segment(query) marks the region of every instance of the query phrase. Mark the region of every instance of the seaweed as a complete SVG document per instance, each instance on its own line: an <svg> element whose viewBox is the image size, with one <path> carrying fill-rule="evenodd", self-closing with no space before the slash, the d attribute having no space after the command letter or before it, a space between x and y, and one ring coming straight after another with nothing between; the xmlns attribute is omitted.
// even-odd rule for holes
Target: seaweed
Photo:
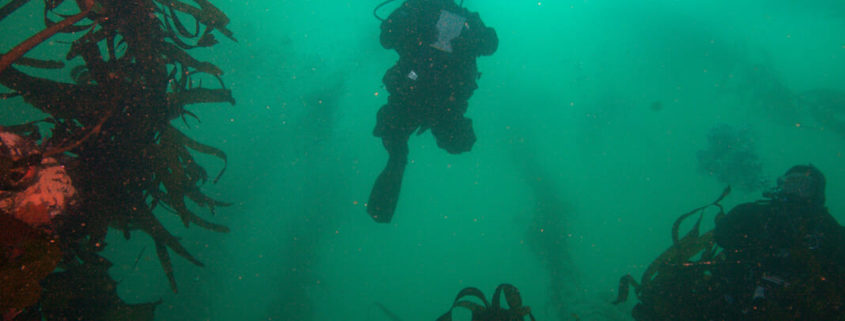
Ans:
<svg viewBox="0 0 845 321"><path fill-rule="evenodd" d="M531 311L530 307L522 305L522 299L518 289L512 285L503 283L497 287L491 299L492 304L487 301L483 293L478 289L474 287L467 287L460 291L456 297L451 308L444 314L439 317L437 321L452 321L452 310L457 307L465 308L471 311L472 315L472 320L483 321L511 320L509 321L524 320L526 316L534 321L535 319ZM461 300L465 297L473 297L483 302L480 304L467 300ZM505 300L509 308L501 307L501 294L504 293Z"/></svg>
<svg viewBox="0 0 845 321"><path fill-rule="evenodd" d="M703 216L703 210L711 206L716 206L720 210L715 219L718 220L724 217L724 209L719 203L730 193L731 189L728 185L723 191L719 198L713 202L681 215L674 223L672 229L672 245L650 264L638 282L630 275L623 276L619 282L618 297L612 304L619 304L628 300L629 288L633 287L637 296L641 301L634 309L634 318L640 320L706 320L709 315L704 312L720 311L717 309L711 309L708 305L718 305L719 284L712 281L713 269L724 261L724 256L719 253L711 230L701 235L700 226ZM681 238L679 238L679 229L682 222L696 213L700 215L691 229Z"/></svg>
<svg viewBox="0 0 845 321"><path fill-rule="evenodd" d="M57 155L63 158L78 190L83 197L74 217L58 231L65 254L62 266L71 266L101 250L109 227L118 229L129 239L131 231L140 230L153 238L160 262L174 292L178 290L169 255L172 251L198 266L202 266L161 223L153 213L159 205L178 216L186 227L192 224L217 232L227 232L228 228L203 218L190 209L188 200L213 214L216 207L230 205L205 194L201 188L209 179L206 169L194 160L194 153L206 154L224 161L223 169L214 177L215 184L225 171L227 158L223 151L190 138L173 125L172 120L198 117L185 106L200 103L235 103L230 91L223 86L221 70L212 64L194 59L185 50L214 45L213 30L235 40L226 26L229 20L224 13L205 0L186 2L167 0L76 0L79 12L70 16L56 12L63 0L46 0L44 12L45 29L14 47L0 58L0 83L34 107L49 115L47 121L53 125L49 136L41 140L42 155ZM22 55L56 33L73 39L64 58L69 60L80 56L85 64L72 67L75 83L67 83L30 75L16 68L18 64L40 68L60 68L59 64L50 60L32 60ZM221 88L207 88L194 85L194 80L202 76L216 78ZM14 1L0 8L0 20L21 7L27 1ZM196 32L188 33L184 27L185 13L195 20ZM146 316L133 310L131 316ZM53 15L62 19L54 23Z"/></svg>
<svg viewBox="0 0 845 321"><path fill-rule="evenodd" d="M42 288L39 282L55 269L62 255L61 251L54 240L44 233L0 211L0 247L2 251L0 257L0 316L9 311L18 311L37 303L41 296Z"/></svg>
<svg viewBox="0 0 845 321"><path fill-rule="evenodd" d="M84 5L80 3L80 12L61 21L61 22L50 25L45 29L21 43L5 54L0 57L0 73L7 68L14 62L22 57L25 53L62 30L67 28L73 25L87 16L90 11L93 7L93 0L86 0Z"/></svg>

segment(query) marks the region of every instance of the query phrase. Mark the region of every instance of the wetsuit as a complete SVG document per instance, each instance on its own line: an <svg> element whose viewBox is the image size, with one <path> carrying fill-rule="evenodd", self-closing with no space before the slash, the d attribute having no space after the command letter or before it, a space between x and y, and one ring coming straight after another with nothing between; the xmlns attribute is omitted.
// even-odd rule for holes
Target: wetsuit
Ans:
<svg viewBox="0 0 845 321"><path fill-rule="evenodd" d="M717 244L723 248L726 258L724 266L719 273L729 292L725 297L726 302L732 312L728 314L730 319L747 320L787 319L792 320L845 320L845 236L845 232L824 206L814 206L772 201L760 201L738 205L717 223L714 234Z"/></svg>
<svg viewBox="0 0 845 321"><path fill-rule="evenodd" d="M476 139L471 120L464 117L470 96L477 87L478 72L476 62L477 56L494 54L499 44L494 29L485 26L478 14L457 6L452 0L407 0L382 23L380 41L385 49L395 49L399 55L399 61L383 76L383 82L389 94L388 101L378 112L374 135L380 137L389 155L388 163L374 184L368 204L368 212L376 222L389 222L395 210L408 153L408 139L414 131L422 132L430 128L439 147L453 154L470 151Z"/></svg>

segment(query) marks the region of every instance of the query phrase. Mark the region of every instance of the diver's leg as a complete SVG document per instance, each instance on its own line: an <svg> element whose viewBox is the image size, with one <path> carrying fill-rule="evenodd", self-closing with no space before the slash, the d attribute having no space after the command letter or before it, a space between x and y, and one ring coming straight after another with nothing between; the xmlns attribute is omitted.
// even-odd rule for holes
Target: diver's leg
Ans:
<svg viewBox="0 0 845 321"><path fill-rule="evenodd" d="M389 103L379 111L376 128L373 135L382 138L382 142L389 155L387 164L376 180L371 191L367 207L367 212L376 222L387 223L391 220L397 205L408 154L408 142L410 135L416 127L401 111L403 110Z"/></svg>
<svg viewBox="0 0 845 321"><path fill-rule="evenodd" d="M407 162L407 138L402 142L388 142L388 139L384 139L385 148L389 145L394 145L392 150L388 150L390 154L387 164L376 180L371 191L367 207L367 211L376 222L383 223L387 223L391 220L398 202L404 172ZM400 145L404 145L404 152L402 151Z"/></svg>
<svg viewBox="0 0 845 321"><path fill-rule="evenodd" d="M443 149L452 154L457 154L470 151L475 143L476 137L472 125L472 120L462 115L466 111L467 101L452 103L445 111L431 129L432 133L435 137L438 146Z"/></svg>

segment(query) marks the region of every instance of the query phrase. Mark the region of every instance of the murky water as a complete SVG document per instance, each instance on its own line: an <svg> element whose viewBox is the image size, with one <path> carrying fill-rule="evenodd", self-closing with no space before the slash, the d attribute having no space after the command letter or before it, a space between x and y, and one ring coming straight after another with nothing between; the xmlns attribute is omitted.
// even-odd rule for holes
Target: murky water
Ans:
<svg viewBox="0 0 845 321"><path fill-rule="evenodd" d="M844 139L839 127L845 106L835 93L845 92L845 7L840 1L708 1L463 1L466 7L479 13L486 24L496 29L501 44L495 55L477 59L482 76L467 113L479 139L471 152L453 156L438 148L430 133L411 137L409 163L393 223L375 225L365 211L368 192L387 158L379 140L371 135L377 110L388 98L380 78L398 57L379 45L379 22L371 15L377 1L261 1L213 1L228 15L237 43L219 36L220 45L191 52L223 69L224 84L233 91L237 104L202 104L189 107L203 121L180 124L186 134L228 153L228 170L219 182L203 187L209 194L234 204L205 217L232 230L225 235L193 227L186 230L177 218L161 210L160 219L206 267L197 267L174 255L174 267L180 293L172 294L149 237L138 232L128 241L116 232L109 236L105 254L116 264L111 271L121 296L130 303L163 300L156 313L159 320L389 320L374 303L382 304L405 320L433 320L448 309L459 289L474 285L490 295L499 283L515 284L539 320L573 320L575 316L557 314L549 284L556 283L569 313L586 320L629 320L633 301L614 307L618 278L627 273L637 276L671 243L670 230L676 216L716 199L726 183L701 168L699 152L708 148L708 133L720 124L744 129L759 164L760 179L771 181L792 165L813 163L827 175L829 209L840 222L845 221L845 201L835 196L845 190ZM4 51L40 28L40 3L33 2L2 23ZM11 124L40 117L21 101L12 99L0 103L2 124ZM736 190L723 202L727 206L760 198L760 189ZM537 231L536 215L560 215L552 231ZM211 173L223 166L219 159L196 156ZM49 56L61 42L39 46L32 55ZM382 17L398 6L398 0L378 12ZM553 261L563 276L548 273ZM540 237L538 233L557 233L558 238Z"/></svg>

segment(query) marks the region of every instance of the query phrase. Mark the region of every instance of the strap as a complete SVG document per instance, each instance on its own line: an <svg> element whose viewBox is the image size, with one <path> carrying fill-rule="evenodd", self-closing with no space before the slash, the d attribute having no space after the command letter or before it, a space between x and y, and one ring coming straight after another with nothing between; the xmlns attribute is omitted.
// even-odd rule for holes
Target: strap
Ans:
<svg viewBox="0 0 845 321"><path fill-rule="evenodd" d="M396 1L394 0L385 0L374 8L373 13L373 14L377 20L384 22L385 20L385 19L380 17L377 12L380 8L386 5L391 2Z"/></svg>

